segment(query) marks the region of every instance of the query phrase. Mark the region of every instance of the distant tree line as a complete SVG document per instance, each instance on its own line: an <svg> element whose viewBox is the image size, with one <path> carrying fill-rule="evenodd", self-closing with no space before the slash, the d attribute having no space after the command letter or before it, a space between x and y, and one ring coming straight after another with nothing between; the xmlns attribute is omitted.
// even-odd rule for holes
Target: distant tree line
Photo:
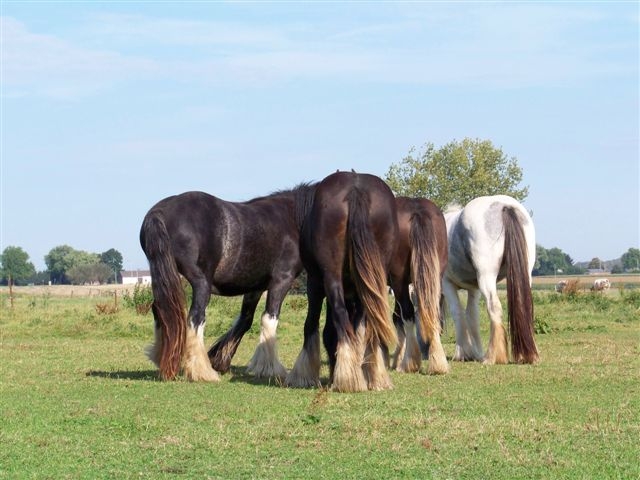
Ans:
<svg viewBox="0 0 640 480"><path fill-rule="evenodd" d="M120 283L123 264L123 258L120 252L112 248L100 254L77 250L67 245L62 245L53 248L44 258L47 270L37 272L27 253L21 247L13 246L6 247L0 256L0 284L6 285L49 284L75 284L79 285L88 284Z"/></svg>

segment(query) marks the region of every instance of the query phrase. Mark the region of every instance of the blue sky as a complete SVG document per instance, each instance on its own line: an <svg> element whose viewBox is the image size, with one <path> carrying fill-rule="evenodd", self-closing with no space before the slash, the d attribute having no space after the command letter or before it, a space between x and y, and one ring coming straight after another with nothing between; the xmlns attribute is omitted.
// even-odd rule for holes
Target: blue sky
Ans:
<svg viewBox="0 0 640 480"><path fill-rule="evenodd" d="M631 247L639 247L639 8L637 2L451 2L1 2L2 193L0 249L12 244L25 249L38 269L45 269L44 256L58 244L98 253L115 248L123 254L125 268L145 268L147 263L138 243L139 226L146 211L161 198L188 190L203 190L227 200L245 200L306 181L319 180L338 168L383 175L412 149L431 141L437 146L467 137L488 140L518 161L531 192L524 205L533 212L538 244L546 248L559 247L576 261L617 258Z"/></svg>

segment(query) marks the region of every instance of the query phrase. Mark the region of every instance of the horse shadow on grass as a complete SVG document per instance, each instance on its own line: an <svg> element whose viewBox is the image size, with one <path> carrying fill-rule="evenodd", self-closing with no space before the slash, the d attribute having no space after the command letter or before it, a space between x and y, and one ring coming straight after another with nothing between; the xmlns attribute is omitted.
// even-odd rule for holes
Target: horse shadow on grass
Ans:
<svg viewBox="0 0 640 480"><path fill-rule="evenodd" d="M113 380L121 380L144 381L158 382L162 381L158 370L130 370L106 371L90 370L84 375L94 378L101 378ZM230 377L228 383L244 383L250 385L277 387L279 388L284 387L282 380L275 378L256 378L253 374L249 373L246 366L232 366L229 371L223 375ZM328 378L321 378L321 384L325 386L328 382Z"/></svg>
<svg viewBox="0 0 640 480"><path fill-rule="evenodd" d="M250 385L275 387L280 388L291 388L285 386L284 382L282 379L275 377L262 377L258 378L248 371L247 366L235 366L231 365L229 372L224 375L231 375L229 382L232 383L244 383ZM328 384L329 380L328 377L320 377L321 386L323 387ZM312 389L318 387L310 387L308 388L301 388L304 389Z"/></svg>
<svg viewBox="0 0 640 480"><path fill-rule="evenodd" d="M86 373L86 377L102 378L114 380L124 380L147 381L161 381L158 370L146 370L124 371L101 371L91 370Z"/></svg>

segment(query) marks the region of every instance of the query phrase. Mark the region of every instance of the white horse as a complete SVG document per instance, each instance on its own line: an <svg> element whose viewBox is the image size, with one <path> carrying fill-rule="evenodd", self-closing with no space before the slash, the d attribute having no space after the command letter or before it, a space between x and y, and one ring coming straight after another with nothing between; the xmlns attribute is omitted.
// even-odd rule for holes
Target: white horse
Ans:
<svg viewBox="0 0 640 480"><path fill-rule="evenodd" d="M449 245L448 266L443 279L443 291L456 327L456 346L453 360L462 361L473 360L491 364L508 364L507 340L502 320L502 308L497 292L496 283L506 277L509 325L513 361L519 363L533 363L537 361L538 354L533 331L533 305L531 291L531 274L535 260L535 232L531 217L521 204L508 195L478 197L471 201L463 208L458 207L450 208L445 212ZM479 293L485 297L490 321L490 339L487 351L483 357L479 328ZM467 290L468 294L465 316L458 294L459 289Z"/></svg>

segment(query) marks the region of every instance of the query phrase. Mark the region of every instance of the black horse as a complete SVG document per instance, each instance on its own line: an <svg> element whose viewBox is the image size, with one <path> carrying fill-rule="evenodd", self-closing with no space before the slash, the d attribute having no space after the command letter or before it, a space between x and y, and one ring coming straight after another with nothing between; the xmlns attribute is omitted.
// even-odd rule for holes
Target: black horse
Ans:
<svg viewBox="0 0 640 480"><path fill-rule="evenodd" d="M396 336L390 317L387 289L387 278L389 265L396 247L398 228L394 197L388 186L376 176L351 172L337 172L327 177L317 185L312 208L303 228L301 251L308 278L308 293L309 307L306 321L304 347L286 381L291 386L319 386L320 348L318 325L323 299L327 297L327 317L323 340L329 357L331 382L333 390L350 392L391 388L392 384L385 367L382 348L395 344Z"/></svg>
<svg viewBox="0 0 640 480"><path fill-rule="evenodd" d="M390 283L395 295L394 322L399 340L398 347L395 353L393 367L402 372L417 372L420 368L422 357L418 340L416 336L416 318L421 341L429 346L429 356L428 373L439 374L448 372L448 363L440 339L442 308L442 295L441 284L448 260L448 247L446 223L442 212L431 200L420 198L396 197L396 203L399 226L399 242L390 270ZM409 292L411 284L414 292Z"/></svg>
<svg viewBox="0 0 640 480"><path fill-rule="evenodd" d="M202 192L189 192L163 199L150 209L142 223L140 241L150 265L154 298L155 342L148 351L149 358L158 365L162 379L173 379L181 369L189 380L218 381L218 371L226 371L243 334L250 328L259 299L264 291L268 290L266 308L262 318L262 347L257 350L255 364L264 370L256 374L284 376L285 371L277 358L275 347L275 332L282 302L293 281L302 269L299 247L300 230L313 197L314 186L303 184L293 189L240 203L228 202ZM244 295L240 315L229 332L207 353L204 343L205 312L211 293L228 296ZM185 297L179 274L184 276L193 288L193 299L187 318Z"/></svg>

